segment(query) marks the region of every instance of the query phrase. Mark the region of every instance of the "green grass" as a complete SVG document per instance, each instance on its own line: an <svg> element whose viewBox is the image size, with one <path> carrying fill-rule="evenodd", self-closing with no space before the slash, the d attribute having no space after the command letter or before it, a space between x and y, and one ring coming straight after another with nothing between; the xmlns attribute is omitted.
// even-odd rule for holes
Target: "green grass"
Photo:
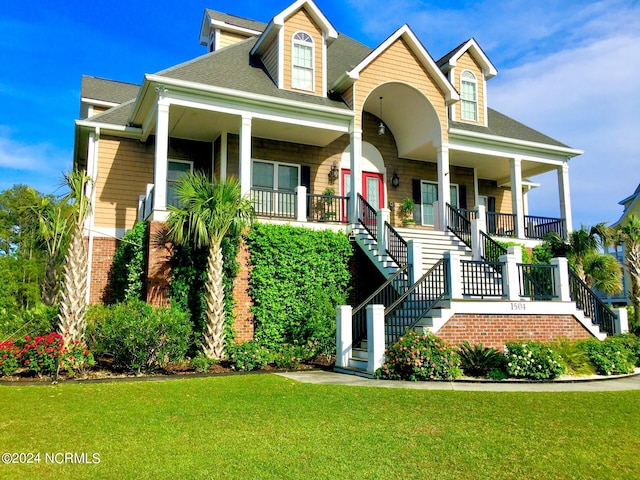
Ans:
<svg viewBox="0 0 640 480"><path fill-rule="evenodd" d="M104 383L69 383L52 386L0 386L0 452L41 452L42 458L38 465L0 465L0 478L314 478L376 479L380 478L463 479L493 478L534 479L640 478L640 392L554 393L506 393L410 390L300 384L274 375L248 375L163 381ZM69 465L45 464L44 452L100 453L100 464Z"/></svg>

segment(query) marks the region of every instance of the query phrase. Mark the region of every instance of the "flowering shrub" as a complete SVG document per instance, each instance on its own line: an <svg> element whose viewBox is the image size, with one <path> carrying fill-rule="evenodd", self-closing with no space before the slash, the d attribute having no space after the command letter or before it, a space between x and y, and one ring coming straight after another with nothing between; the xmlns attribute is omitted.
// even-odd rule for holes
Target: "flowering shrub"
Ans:
<svg viewBox="0 0 640 480"><path fill-rule="evenodd" d="M19 365L17 356L18 349L13 342L9 341L4 342L0 343L0 375L5 376L9 376L13 374L18 369Z"/></svg>
<svg viewBox="0 0 640 480"><path fill-rule="evenodd" d="M506 344L504 353L507 361L506 369L509 376L519 378L542 379L552 379L565 372L565 367L560 356L553 350L549 347L539 342L530 342L524 343L510 342Z"/></svg>
<svg viewBox="0 0 640 480"><path fill-rule="evenodd" d="M613 337L602 341L595 339L591 339L586 341L581 344L599 374L606 375L623 374L632 373L634 370L635 360L635 356L632 350L622 342Z"/></svg>
<svg viewBox="0 0 640 480"><path fill-rule="evenodd" d="M272 361L273 357L267 347L260 345L255 339L241 344L232 344L227 347L228 356L233 368L240 371L250 371L259 369L267 365Z"/></svg>
<svg viewBox="0 0 640 480"><path fill-rule="evenodd" d="M386 350L386 363L375 372L375 378L381 378L399 380L410 380L414 381L423 380L453 379L461 376L460 359L455 350L442 340L432 334L422 335L414 331L409 331L394 344Z"/></svg>

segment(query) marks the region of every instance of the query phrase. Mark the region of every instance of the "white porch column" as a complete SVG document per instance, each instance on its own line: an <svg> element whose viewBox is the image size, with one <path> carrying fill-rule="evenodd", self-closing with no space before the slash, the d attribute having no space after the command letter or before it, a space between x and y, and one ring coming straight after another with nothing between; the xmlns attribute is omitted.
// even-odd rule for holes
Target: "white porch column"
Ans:
<svg viewBox="0 0 640 480"><path fill-rule="evenodd" d="M560 257L551 259L551 265L555 266L554 271L554 279L557 295L556 301L569 302L571 301L569 278L568 262L566 258Z"/></svg>
<svg viewBox="0 0 640 480"><path fill-rule="evenodd" d="M412 285L423 276L425 272L424 273L422 258L422 243L417 240L408 240L407 244L408 248L408 256L407 263L411 266L411 270L410 281Z"/></svg>
<svg viewBox="0 0 640 480"><path fill-rule="evenodd" d="M529 209L528 194L530 190L528 186L523 189L522 195L523 201L523 212L525 216L529 215Z"/></svg>
<svg viewBox="0 0 640 480"><path fill-rule="evenodd" d="M614 334L623 334L629 332L628 321L628 313L626 308L614 308L613 311L616 316L614 323Z"/></svg>
<svg viewBox="0 0 640 480"><path fill-rule="evenodd" d="M480 232L486 232L486 213L484 205L477 205L476 210L476 219L471 220L471 233L472 253L474 261L481 261L484 253L482 248L483 244Z"/></svg>
<svg viewBox="0 0 640 480"><path fill-rule="evenodd" d="M361 161L362 151L362 130L353 128L350 134L350 162L351 182L350 189L351 193L350 206L350 213L349 217L350 223L355 224L357 223L358 213L358 193L361 193L362 179Z"/></svg>
<svg viewBox="0 0 640 480"><path fill-rule="evenodd" d="M336 366L341 367L348 367L350 358L352 354L352 306L338 306L337 309L336 325L337 329L336 334L337 338L336 349Z"/></svg>
<svg viewBox="0 0 640 480"><path fill-rule="evenodd" d="M379 254L384 255L387 249L388 239L386 234L385 223L390 221L390 210L386 208L382 208L377 211L377 221L378 237L377 241Z"/></svg>
<svg viewBox="0 0 640 480"><path fill-rule="evenodd" d="M462 287L461 264L461 260L459 252L455 251L446 251L444 257L449 259L449 268L450 272L449 279L450 283L449 288L451 299L462 299Z"/></svg>
<svg viewBox="0 0 640 480"><path fill-rule="evenodd" d="M522 254L521 247L508 247L507 254L499 257L499 261L506 263L503 272L503 291L509 301L520 301L520 281L517 263L522 263Z"/></svg>
<svg viewBox="0 0 640 480"><path fill-rule="evenodd" d="M522 183L521 158L514 158L510 160L511 173L510 171L511 180L512 210L516 217L515 225L517 238L525 238L524 221L524 210L522 192Z"/></svg>
<svg viewBox="0 0 640 480"><path fill-rule="evenodd" d="M560 216L565 219L565 225L566 229L565 233L566 237L572 230L572 221L571 206L569 180L569 168L568 163L565 162L562 166L557 168L559 198L560 202Z"/></svg>
<svg viewBox="0 0 640 480"><path fill-rule="evenodd" d="M239 172L241 191L241 195L247 195L250 193L251 185L251 141L252 120L251 116L243 115L242 118L240 132Z"/></svg>
<svg viewBox="0 0 640 480"><path fill-rule="evenodd" d="M306 222L308 214L307 209L307 190L306 186L297 186L295 188L297 207L297 213L296 220L299 222Z"/></svg>
<svg viewBox="0 0 640 480"><path fill-rule="evenodd" d="M451 204L450 191L450 180L449 157L449 146L443 144L438 147L437 154L438 193L438 214L440 221L440 229L446 231L447 226L447 219L446 212L447 204Z"/></svg>
<svg viewBox="0 0 640 480"><path fill-rule="evenodd" d="M384 310L384 305L366 305L367 343L368 361L367 372L373 373L384 364L385 337Z"/></svg>
<svg viewBox="0 0 640 480"><path fill-rule="evenodd" d="M167 181L168 167L168 146L169 132L168 128L169 120L169 104L161 94L157 106L156 127L154 177L154 198L153 203L154 207L153 220L164 220L164 214L166 211Z"/></svg>
<svg viewBox="0 0 640 480"><path fill-rule="evenodd" d="M220 140L220 180L225 181L227 177L228 153L228 134L226 131L221 133Z"/></svg>

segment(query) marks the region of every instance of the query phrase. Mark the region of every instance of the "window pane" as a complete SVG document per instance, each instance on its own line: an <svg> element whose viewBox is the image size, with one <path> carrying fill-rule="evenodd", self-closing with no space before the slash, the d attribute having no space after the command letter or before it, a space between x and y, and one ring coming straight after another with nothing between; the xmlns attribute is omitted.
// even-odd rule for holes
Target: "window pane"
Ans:
<svg viewBox="0 0 640 480"><path fill-rule="evenodd" d="M380 204L379 191L379 178L369 177L366 180L366 199L369 204L376 209L378 209Z"/></svg>
<svg viewBox="0 0 640 480"><path fill-rule="evenodd" d="M278 190L282 190L293 191L298 185L298 168L296 167L282 165L278 165Z"/></svg>
<svg viewBox="0 0 640 480"><path fill-rule="evenodd" d="M261 162L254 162L253 167L252 182L253 186L257 187L273 189L274 187L274 165L269 163Z"/></svg>
<svg viewBox="0 0 640 480"><path fill-rule="evenodd" d="M451 187L450 185L450 205L455 208L459 207L458 206L458 190L457 186L452 185Z"/></svg>
<svg viewBox="0 0 640 480"><path fill-rule="evenodd" d="M429 183L423 182L421 188L422 192L422 215L423 213L422 223L426 225L434 225L433 204L438 198L438 185L434 183Z"/></svg>
<svg viewBox="0 0 640 480"><path fill-rule="evenodd" d="M172 181L177 181L185 174L191 171L191 163L186 163L169 161L168 164L167 180Z"/></svg>

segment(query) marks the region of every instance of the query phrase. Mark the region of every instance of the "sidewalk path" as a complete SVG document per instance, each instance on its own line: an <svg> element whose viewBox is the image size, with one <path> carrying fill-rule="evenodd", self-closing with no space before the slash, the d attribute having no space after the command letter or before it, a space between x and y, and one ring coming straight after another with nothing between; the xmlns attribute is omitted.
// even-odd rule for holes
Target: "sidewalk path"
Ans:
<svg viewBox="0 0 640 480"><path fill-rule="evenodd" d="M637 369L634 375L608 378L565 380L550 382L504 381L500 382L460 381L448 382L444 381L420 382L381 380L369 379L357 376L326 371L302 371L278 373L278 375L304 383L395 388L400 388L432 390L481 391L504 392L586 392L632 390L640 390L640 374Z"/></svg>

